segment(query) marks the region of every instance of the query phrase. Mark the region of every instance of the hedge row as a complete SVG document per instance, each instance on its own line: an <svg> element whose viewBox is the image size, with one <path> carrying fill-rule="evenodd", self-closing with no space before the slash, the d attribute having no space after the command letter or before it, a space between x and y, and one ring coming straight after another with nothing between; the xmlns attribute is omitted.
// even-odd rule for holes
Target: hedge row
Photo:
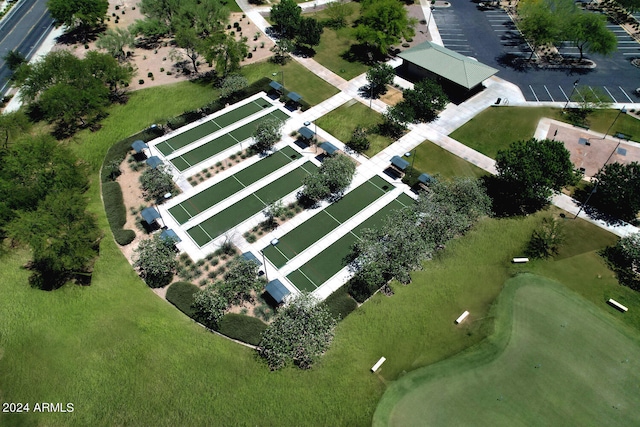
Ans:
<svg viewBox="0 0 640 427"><path fill-rule="evenodd" d="M169 286L166 295L166 299L174 305L181 311L189 317L194 318L195 314L195 311L193 307L194 299L194 294L200 290L200 288L193 284L188 282L176 282Z"/></svg>
<svg viewBox="0 0 640 427"><path fill-rule="evenodd" d="M133 230L122 228L126 222L126 208L125 208L120 183L111 181L103 183L102 188L103 200L108 221L116 242L122 246L129 244L137 236Z"/></svg>
<svg viewBox="0 0 640 427"><path fill-rule="evenodd" d="M326 306L333 317L337 319L344 319L349 314L357 308L357 303L349 294L345 286L342 286L327 298L323 302Z"/></svg>
<svg viewBox="0 0 640 427"><path fill-rule="evenodd" d="M258 318L248 316L239 314L225 314L219 323L219 332L224 335L253 345L259 345L262 337L262 333L266 330L268 326Z"/></svg>

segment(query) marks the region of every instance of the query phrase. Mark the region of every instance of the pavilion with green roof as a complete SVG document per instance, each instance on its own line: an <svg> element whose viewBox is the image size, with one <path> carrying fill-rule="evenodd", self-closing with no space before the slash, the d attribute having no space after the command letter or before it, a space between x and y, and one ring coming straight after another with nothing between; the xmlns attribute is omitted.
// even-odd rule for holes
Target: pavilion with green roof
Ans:
<svg viewBox="0 0 640 427"><path fill-rule="evenodd" d="M429 78L455 85L459 89L470 91L479 86L485 80L496 74L498 70L482 63L432 42L427 41L402 52L397 55L404 60L402 66L409 74L424 78Z"/></svg>

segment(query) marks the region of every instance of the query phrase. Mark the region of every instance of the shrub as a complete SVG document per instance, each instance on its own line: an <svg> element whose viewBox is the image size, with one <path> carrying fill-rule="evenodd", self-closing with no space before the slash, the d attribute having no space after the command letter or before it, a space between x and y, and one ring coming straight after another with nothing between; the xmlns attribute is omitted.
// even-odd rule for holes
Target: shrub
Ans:
<svg viewBox="0 0 640 427"><path fill-rule="evenodd" d="M138 83L141 85L144 84L144 80L143 79L139 79Z"/></svg>
<svg viewBox="0 0 640 427"><path fill-rule="evenodd" d="M259 319L240 314L234 314L230 313L224 315L219 323L219 332L229 337L254 345L258 345L261 339L261 335L268 327L264 322Z"/></svg>
<svg viewBox="0 0 640 427"><path fill-rule="evenodd" d="M194 298L194 294L200 290L196 285L188 282L175 282L167 289L166 300L170 302L186 315L192 318L195 316L195 309L193 308Z"/></svg>
<svg viewBox="0 0 640 427"><path fill-rule="evenodd" d="M344 319L349 314L357 308L357 303L348 293L346 287L343 286L337 290L332 294L323 302L332 316L337 319Z"/></svg>
<svg viewBox="0 0 640 427"><path fill-rule="evenodd" d="M123 230L122 228L126 221L126 208L125 208L120 184L114 181L103 183L102 190L105 210L110 227L117 243L122 246L129 244L135 237L135 232L132 230Z"/></svg>
<svg viewBox="0 0 640 427"><path fill-rule="evenodd" d="M147 78L152 78L153 77L153 73L152 72L148 72L147 76L149 77Z"/></svg>

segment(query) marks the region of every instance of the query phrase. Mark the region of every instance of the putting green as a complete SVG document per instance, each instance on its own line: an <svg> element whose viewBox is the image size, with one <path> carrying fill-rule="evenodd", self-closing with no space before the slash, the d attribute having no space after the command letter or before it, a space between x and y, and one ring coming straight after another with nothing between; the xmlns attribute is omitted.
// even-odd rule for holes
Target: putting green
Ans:
<svg viewBox="0 0 640 427"><path fill-rule="evenodd" d="M208 243L212 240L264 209L268 204L280 199L301 186L302 179L309 174L317 170L317 166L310 162L306 163L263 187L234 204L214 215L186 231L196 243L201 247Z"/></svg>
<svg viewBox="0 0 640 427"><path fill-rule="evenodd" d="M183 132L156 145L156 147L162 154L166 156L181 148L182 148L210 134L239 121L273 105L266 100L260 98L241 106L233 109L213 119L206 121L199 125L187 131Z"/></svg>
<svg viewBox="0 0 640 427"><path fill-rule="evenodd" d="M374 415L374 426L489 425L527 426L536 425L638 425L640 417L640 335L614 318L624 316L603 303L598 307L557 283L539 276L523 274L508 280L493 310L495 317L495 333L479 345L457 356L413 372L392 383L383 396ZM465 333L464 324L451 333ZM472 314L465 322L475 321ZM384 364L380 372L384 376Z"/></svg>
<svg viewBox="0 0 640 427"><path fill-rule="evenodd" d="M169 209L172 216L181 224L183 224L193 217L232 195L300 157L300 154L295 151L292 147L286 146L281 150L260 160L252 165L200 192Z"/></svg>
<svg viewBox="0 0 640 427"><path fill-rule="evenodd" d="M365 182L348 193L338 201L330 205L309 219L280 238L277 247L270 245L263 249L264 254L278 269L284 265L293 258L362 210L394 187L379 176L375 176L370 180Z"/></svg>
<svg viewBox="0 0 640 427"><path fill-rule="evenodd" d="M313 291L341 270L346 264L345 259L350 252L352 247L364 229L380 227L383 223L384 219L392 212L413 203L413 199L409 196L403 193L366 220L325 249L298 269L290 273L287 277L299 290Z"/></svg>
<svg viewBox="0 0 640 427"><path fill-rule="evenodd" d="M181 155L170 160L177 169L181 172L188 168L207 160L221 152L251 137L258 124L269 118L277 118L284 121L290 116L280 110L276 110L260 117L242 126L203 144Z"/></svg>

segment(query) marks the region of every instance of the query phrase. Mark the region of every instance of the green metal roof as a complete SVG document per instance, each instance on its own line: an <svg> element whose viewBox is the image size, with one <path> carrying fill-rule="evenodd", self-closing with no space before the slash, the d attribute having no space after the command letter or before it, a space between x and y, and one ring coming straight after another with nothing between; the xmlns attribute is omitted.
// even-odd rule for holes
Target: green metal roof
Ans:
<svg viewBox="0 0 640 427"><path fill-rule="evenodd" d="M402 52L397 55L402 59L443 77L457 84L470 89L474 87L498 72L498 70L465 56L434 43L427 41Z"/></svg>

